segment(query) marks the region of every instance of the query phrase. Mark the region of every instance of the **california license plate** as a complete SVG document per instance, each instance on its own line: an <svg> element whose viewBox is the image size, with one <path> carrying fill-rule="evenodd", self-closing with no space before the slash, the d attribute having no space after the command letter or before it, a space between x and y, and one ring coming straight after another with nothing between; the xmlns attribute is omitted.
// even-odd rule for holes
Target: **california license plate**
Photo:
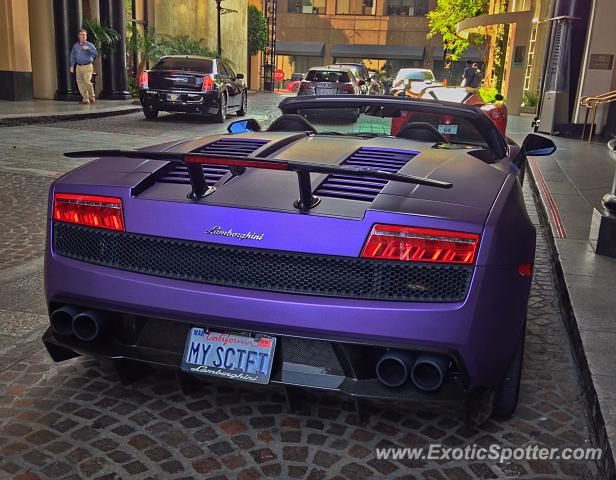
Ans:
<svg viewBox="0 0 616 480"><path fill-rule="evenodd" d="M317 93L321 95L332 95L337 93L337 89L335 88L319 88L321 89L317 89Z"/></svg>
<svg viewBox="0 0 616 480"><path fill-rule="evenodd" d="M207 331L202 328L193 327L188 334L181 369L187 372L262 384L267 384L270 378L275 348L276 338L260 335L255 336Z"/></svg>

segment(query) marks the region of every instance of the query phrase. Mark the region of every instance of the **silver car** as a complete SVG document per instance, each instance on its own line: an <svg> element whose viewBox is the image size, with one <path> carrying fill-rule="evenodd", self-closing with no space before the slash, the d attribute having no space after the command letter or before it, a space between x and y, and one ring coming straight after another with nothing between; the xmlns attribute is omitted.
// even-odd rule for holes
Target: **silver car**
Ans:
<svg viewBox="0 0 616 480"><path fill-rule="evenodd" d="M328 67L317 67L313 68L308 71L304 80L300 83L298 95L316 95L361 94L360 89L365 82L362 80L357 80L353 74L349 69L332 66Z"/></svg>

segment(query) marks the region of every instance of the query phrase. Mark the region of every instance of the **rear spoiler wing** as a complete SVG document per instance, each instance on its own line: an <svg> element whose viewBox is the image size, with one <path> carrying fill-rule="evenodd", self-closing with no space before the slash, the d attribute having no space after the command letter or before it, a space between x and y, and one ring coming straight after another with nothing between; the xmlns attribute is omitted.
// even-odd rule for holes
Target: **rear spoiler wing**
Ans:
<svg viewBox="0 0 616 480"><path fill-rule="evenodd" d="M216 187L208 187L205 178L202 165L229 166L233 175L240 175L248 168L253 168L295 172L298 177L300 197L294 202L294 206L301 211L306 211L315 206L320 202L319 198L313 194L310 178L311 173L346 175L351 177L366 178L373 178L404 183L422 185L447 189L453 187L451 183L427 178L405 175L367 168L360 168L345 166L336 166L257 157L243 157L223 155L212 156L208 154L161 152L126 150L90 150L65 153L64 156L71 158L92 158L119 157L160 160L187 164L192 191L187 196L194 200L198 200L214 192Z"/></svg>

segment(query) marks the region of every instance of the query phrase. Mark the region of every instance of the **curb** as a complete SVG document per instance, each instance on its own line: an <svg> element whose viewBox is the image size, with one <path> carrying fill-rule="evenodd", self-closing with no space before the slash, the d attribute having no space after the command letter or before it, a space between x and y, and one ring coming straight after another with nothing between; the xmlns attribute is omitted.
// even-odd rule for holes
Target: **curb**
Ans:
<svg viewBox="0 0 616 480"><path fill-rule="evenodd" d="M88 112L73 112L50 114L36 114L4 118L0 117L0 127L7 126L21 126L42 123L51 123L59 121L76 120L80 120L92 118L98 118L110 116L115 116L139 112L143 110L141 106L132 106L128 107L121 107L113 109Z"/></svg>
<svg viewBox="0 0 616 480"><path fill-rule="evenodd" d="M570 301L569 293L555 240L553 229L544 203L541 196L532 168L527 168L529 183L541 221L547 226L547 245L554 268L554 281L561 309L572 348L572 353L578 369L578 374L586 408L586 415L589 421L593 441L604 453L599 463L600 470L606 479L616 479L616 466L604 419L584 349L575 314Z"/></svg>

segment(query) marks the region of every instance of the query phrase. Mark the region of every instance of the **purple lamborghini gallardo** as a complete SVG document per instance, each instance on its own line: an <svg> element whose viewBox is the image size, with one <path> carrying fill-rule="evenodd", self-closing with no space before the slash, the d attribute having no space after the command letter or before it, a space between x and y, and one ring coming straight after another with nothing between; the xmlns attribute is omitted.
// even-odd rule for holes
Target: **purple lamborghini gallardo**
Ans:
<svg viewBox="0 0 616 480"><path fill-rule="evenodd" d="M482 111L472 106L403 98L348 96L286 98L280 105L282 114L264 131L254 119L233 121L227 134L169 143L138 151L104 150L66 154L97 159L57 180L50 189L45 278L51 326L42 338L53 360L59 361L83 354L112 359L123 382L145 364L175 368L183 385L214 378L237 383L279 384L343 392L357 399L379 399L437 404L486 405L496 416L509 417L516 407L521 372L526 314L533 269L535 231L527 215L520 189L527 155L548 155L556 149L549 139L530 134L521 147L506 140ZM348 109L361 112L355 123L334 114Z"/></svg>

